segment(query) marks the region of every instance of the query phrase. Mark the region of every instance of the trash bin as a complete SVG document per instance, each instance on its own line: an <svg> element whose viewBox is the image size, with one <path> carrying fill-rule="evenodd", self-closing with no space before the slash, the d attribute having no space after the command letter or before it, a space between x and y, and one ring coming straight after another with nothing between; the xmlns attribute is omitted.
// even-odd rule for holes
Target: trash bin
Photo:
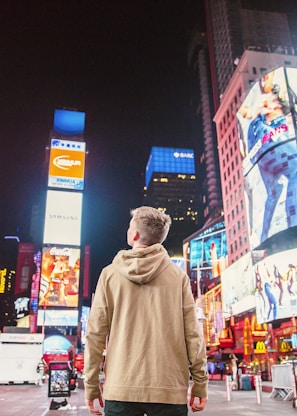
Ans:
<svg viewBox="0 0 297 416"><path fill-rule="evenodd" d="M246 391L252 390L251 381L249 376L247 375L242 375L241 382L242 386L242 390L248 390Z"/></svg>

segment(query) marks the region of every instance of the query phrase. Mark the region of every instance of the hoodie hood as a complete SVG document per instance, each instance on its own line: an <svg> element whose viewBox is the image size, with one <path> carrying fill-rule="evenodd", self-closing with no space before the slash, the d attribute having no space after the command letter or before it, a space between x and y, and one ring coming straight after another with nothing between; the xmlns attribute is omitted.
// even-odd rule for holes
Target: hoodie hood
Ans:
<svg viewBox="0 0 297 416"><path fill-rule="evenodd" d="M171 262L170 258L164 247L160 244L155 244L146 248L139 249L121 250L115 257L112 263L118 273L119 273L126 278L131 281L138 284L145 284L151 281L159 275Z"/></svg>

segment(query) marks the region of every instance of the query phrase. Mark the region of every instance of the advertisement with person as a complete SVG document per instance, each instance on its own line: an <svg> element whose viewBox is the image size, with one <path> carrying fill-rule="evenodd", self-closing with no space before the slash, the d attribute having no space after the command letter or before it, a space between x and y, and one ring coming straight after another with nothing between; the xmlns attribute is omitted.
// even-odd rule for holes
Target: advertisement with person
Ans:
<svg viewBox="0 0 297 416"><path fill-rule="evenodd" d="M260 324L278 319L282 319L296 315L297 291L297 249L292 249L275 254L264 258L253 266L256 289L255 293L256 301L257 322Z"/></svg>
<svg viewBox="0 0 297 416"><path fill-rule="evenodd" d="M252 262L251 253L248 253L228 267L221 275L222 287L222 296L223 312L225 318L245 312L255 307L255 282L253 278Z"/></svg>
<svg viewBox="0 0 297 416"><path fill-rule="evenodd" d="M44 247L42 253L41 278L39 296L39 306L78 307L80 267L80 249L78 248L52 246L50 247Z"/></svg>
<svg viewBox="0 0 297 416"><path fill-rule="evenodd" d="M291 88L289 93L286 81L286 74L283 67L274 70L265 75L254 85L244 101L237 114L239 124L240 146L242 156L246 202L248 214L248 223L250 231L250 243L252 250L273 235L287 228L297 225L296 201L297 197L297 150L295 137L294 122L291 110L293 93Z"/></svg>
<svg viewBox="0 0 297 416"><path fill-rule="evenodd" d="M199 276L201 293L203 294L214 285L228 265L226 234L224 222L222 222L208 228L195 237L190 242L190 264L191 270L197 270Z"/></svg>

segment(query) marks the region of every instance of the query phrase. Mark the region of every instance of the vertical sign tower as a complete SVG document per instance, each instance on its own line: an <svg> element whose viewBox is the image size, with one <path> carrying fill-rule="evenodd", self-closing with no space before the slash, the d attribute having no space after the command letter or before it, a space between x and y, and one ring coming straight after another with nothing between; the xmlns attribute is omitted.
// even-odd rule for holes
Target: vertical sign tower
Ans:
<svg viewBox="0 0 297 416"><path fill-rule="evenodd" d="M39 307L37 319L37 324L45 332L51 333L49 327L53 328L60 327L64 335L74 335L78 324L79 308L79 289L81 278L81 259L82 253L81 232L85 163L86 144L83 139L85 123L85 112L57 109L54 115L54 124L50 139L50 148L47 189L45 212L39 297Z"/></svg>

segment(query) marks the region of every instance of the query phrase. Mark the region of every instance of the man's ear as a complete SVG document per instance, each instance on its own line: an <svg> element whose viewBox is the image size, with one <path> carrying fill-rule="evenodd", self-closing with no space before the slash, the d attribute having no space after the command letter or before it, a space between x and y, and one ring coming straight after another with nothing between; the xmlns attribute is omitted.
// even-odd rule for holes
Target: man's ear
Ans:
<svg viewBox="0 0 297 416"><path fill-rule="evenodd" d="M134 234L133 241L138 241L140 237L139 234L140 233L136 230Z"/></svg>

